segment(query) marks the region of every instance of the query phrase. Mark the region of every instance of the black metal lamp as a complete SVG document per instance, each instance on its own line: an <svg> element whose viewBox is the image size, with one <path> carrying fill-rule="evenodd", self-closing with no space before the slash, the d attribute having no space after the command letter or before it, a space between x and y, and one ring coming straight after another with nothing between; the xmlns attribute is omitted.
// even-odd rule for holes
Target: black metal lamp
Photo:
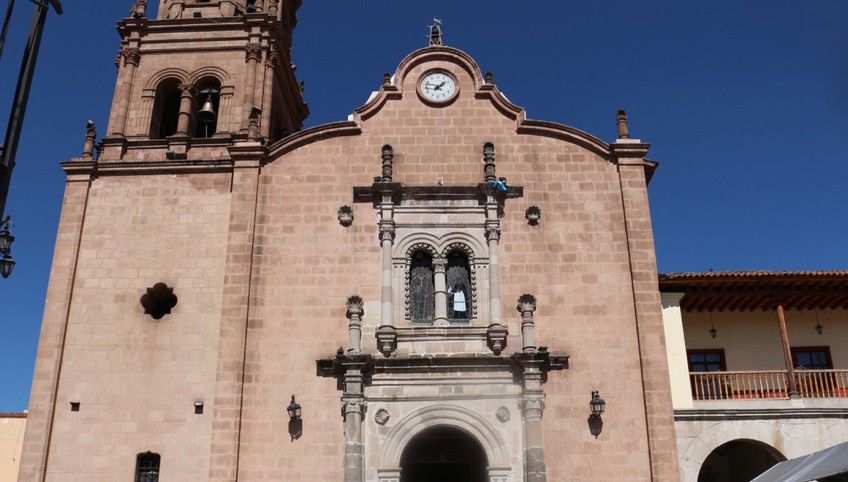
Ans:
<svg viewBox="0 0 848 482"><path fill-rule="evenodd" d="M601 419L601 415L604 413L605 409L606 402L600 398L598 391L592 391L592 398L590 402L591 415L593 419Z"/></svg>
<svg viewBox="0 0 848 482"><path fill-rule="evenodd" d="M296 421L301 419L301 406L295 402L295 395L292 395L291 402L287 407L287 411L289 416L292 421Z"/></svg>
<svg viewBox="0 0 848 482"><path fill-rule="evenodd" d="M8 278L11 274L13 270L16 263L15 262L10 255L3 255L2 259L0 259L0 275L4 278Z"/></svg>
<svg viewBox="0 0 848 482"><path fill-rule="evenodd" d="M0 229L0 254L5 255L10 255L11 246L15 239L11 234L8 228L7 224L4 228ZM1 227L4 223L0 223Z"/></svg>

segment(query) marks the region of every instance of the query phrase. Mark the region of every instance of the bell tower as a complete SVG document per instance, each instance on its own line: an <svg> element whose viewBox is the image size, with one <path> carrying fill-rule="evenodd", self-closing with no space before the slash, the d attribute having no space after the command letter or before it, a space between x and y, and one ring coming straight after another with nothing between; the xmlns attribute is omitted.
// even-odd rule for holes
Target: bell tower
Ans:
<svg viewBox="0 0 848 482"><path fill-rule="evenodd" d="M302 99L301 88L296 81L291 56L292 32L297 20L295 14L301 0L161 0L157 9L146 0L139 0L132 7L129 16L117 23L121 38L121 49L116 61L118 76L106 135L102 143L101 157L105 160L125 159L131 161L142 151L148 160L151 149L161 151L169 159L189 159L210 156L210 151L243 140L272 142L300 129L308 110Z"/></svg>

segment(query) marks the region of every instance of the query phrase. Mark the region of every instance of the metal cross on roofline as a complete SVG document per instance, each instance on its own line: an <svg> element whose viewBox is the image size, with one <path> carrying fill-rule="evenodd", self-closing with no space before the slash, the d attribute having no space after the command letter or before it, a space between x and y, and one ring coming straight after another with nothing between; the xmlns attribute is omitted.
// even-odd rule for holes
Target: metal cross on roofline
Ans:
<svg viewBox="0 0 848 482"><path fill-rule="evenodd" d="M429 29L429 46L441 46L443 45L442 41L441 20L434 17L433 21L434 23L428 27Z"/></svg>

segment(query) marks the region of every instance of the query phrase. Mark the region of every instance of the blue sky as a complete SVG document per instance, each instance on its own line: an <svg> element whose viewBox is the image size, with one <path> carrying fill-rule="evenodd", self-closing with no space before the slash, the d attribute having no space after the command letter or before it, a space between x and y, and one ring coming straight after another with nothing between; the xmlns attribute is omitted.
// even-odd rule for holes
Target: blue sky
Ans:
<svg viewBox="0 0 848 482"><path fill-rule="evenodd" d="M628 109L631 134L653 145L648 157L662 163L649 188L660 272L747 269L848 269L848 225L845 214L848 159L842 144L848 136L848 5L844 0L771 0L695 2L673 0L533 1L518 3L501 0L449 2L392 2L381 0L304 0L294 38L293 56L312 113L306 126L343 119L381 85L383 72L393 72L404 55L426 45L426 27L435 15L444 21L445 43L469 53L513 102L525 108L529 118L562 122L610 141L615 137L615 111ZM0 281L0 412L24 410L27 403L64 182L58 162L81 154L86 119L94 119L101 133L105 132L116 72L113 61L120 45L114 22L129 12L130 0L65 0L63 16L49 15L7 207L15 222L13 254L18 264L13 277ZM4 131L33 4L19 0L0 66L0 124Z"/></svg>

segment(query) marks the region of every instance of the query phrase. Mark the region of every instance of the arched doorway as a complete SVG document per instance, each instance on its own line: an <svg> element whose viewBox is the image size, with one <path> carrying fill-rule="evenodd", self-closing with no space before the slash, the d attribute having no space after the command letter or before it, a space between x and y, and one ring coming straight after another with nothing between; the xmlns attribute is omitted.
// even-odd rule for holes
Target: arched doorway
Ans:
<svg viewBox="0 0 848 482"><path fill-rule="evenodd" d="M787 459L775 449L767 444L755 440L739 439L722 444L710 453L703 463L698 478L698 482L748 482L778 463Z"/></svg>
<svg viewBox="0 0 848 482"><path fill-rule="evenodd" d="M456 428L440 426L428 429L415 436L407 445L401 457L401 482L486 482L488 462L484 450L476 440L464 432Z"/></svg>

